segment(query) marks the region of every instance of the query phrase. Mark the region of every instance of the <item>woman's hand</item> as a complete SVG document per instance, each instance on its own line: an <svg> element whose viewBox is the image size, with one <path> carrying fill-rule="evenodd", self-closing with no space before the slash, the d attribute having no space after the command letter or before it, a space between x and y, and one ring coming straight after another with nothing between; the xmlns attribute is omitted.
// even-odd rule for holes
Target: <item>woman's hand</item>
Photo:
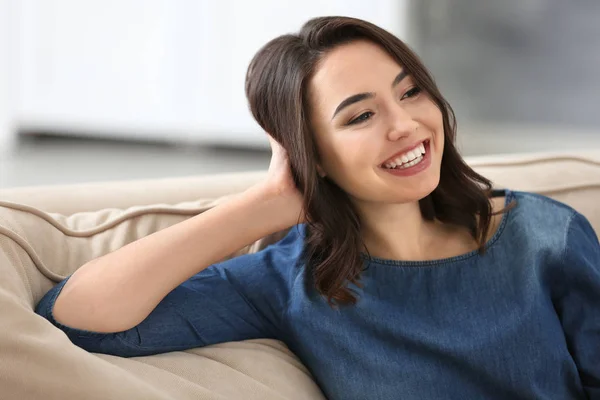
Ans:
<svg viewBox="0 0 600 400"><path fill-rule="evenodd" d="M268 197L275 200L285 208L284 214L294 219L293 224L305 222L305 216L303 210L303 198L294 181L292 176L289 158L286 150L274 139L268 134L268 138L271 146L272 154L266 180L260 184L261 188Z"/></svg>

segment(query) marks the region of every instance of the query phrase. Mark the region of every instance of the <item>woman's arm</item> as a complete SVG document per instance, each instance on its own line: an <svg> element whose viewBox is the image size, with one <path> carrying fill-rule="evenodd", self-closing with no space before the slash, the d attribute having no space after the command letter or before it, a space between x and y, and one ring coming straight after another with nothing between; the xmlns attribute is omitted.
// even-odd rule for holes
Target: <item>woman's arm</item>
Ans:
<svg viewBox="0 0 600 400"><path fill-rule="evenodd" d="M585 390L590 400L600 400L600 246L597 236L587 219L578 213L574 213L568 229L566 245L561 264L561 271L556 290L557 295L554 301L557 312L561 321L570 352L576 364Z"/></svg>
<svg viewBox="0 0 600 400"><path fill-rule="evenodd" d="M138 240L80 267L68 280L57 298L52 311L53 316L58 323L75 328L102 333L123 331L131 328L143 321L165 296L184 281L237 250L268 234L290 227L299 221L302 199L293 182L286 153L277 143L271 140L273 152L267 180L249 189L228 202L187 220Z"/></svg>
<svg viewBox="0 0 600 400"><path fill-rule="evenodd" d="M68 280L63 280L47 293L36 306L36 312L48 320L65 333L72 343L89 352L114 355L123 357L142 356L206 346L211 344L259 338L273 338L286 341L285 317L294 280L300 270L295 268L303 251L303 239L302 226L291 228L284 239L258 252L239 256L211 266L196 274L167 294L142 322L131 328L120 332L105 333L73 328L56 321L52 312L57 297Z"/></svg>

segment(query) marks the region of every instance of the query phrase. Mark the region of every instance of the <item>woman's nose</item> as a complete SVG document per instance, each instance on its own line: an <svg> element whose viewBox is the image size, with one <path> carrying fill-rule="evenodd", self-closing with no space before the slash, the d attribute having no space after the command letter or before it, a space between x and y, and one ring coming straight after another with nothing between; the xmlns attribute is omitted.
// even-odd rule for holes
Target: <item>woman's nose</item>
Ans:
<svg viewBox="0 0 600 400"><path fill-rule="evenodd" d="M418 128L418 123L413 119L411 115L402 108L396 105L393 111L389 113L389 122L388 139L391 141L396 141L405 137L410 136L415 133Z"/></svg>

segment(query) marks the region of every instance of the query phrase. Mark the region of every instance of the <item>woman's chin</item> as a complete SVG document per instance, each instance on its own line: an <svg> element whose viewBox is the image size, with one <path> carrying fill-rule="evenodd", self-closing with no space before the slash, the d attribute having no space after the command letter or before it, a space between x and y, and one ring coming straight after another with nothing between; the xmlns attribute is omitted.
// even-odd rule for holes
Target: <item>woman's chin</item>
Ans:
<svg viewBox="0 0 600 400"><path fill-rule="evenodd" d="M439 184L439 174L435 174L435 176L430 176L434 174L427 174L427 176L423 176L423 179L412 182L406 182L406 184L400 187L395 187L393 191L394 195L394 202L411 202L418 201L428 196L436 189Z"/></svg>

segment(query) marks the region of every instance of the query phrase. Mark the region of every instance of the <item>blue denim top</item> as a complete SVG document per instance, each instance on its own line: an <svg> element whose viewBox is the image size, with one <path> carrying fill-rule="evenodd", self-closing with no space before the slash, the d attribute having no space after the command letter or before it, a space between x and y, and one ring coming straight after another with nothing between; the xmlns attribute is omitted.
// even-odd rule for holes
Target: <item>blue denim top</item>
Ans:
<svg viewBox="0 0 600 400"><path fill-rule="evenodd" d="M188 280L169 293L143 322L127 331L107 334L70 328L54 320L51 309L67 278L51 289L37 305L36 311L65 332L73 343L88 351L127 357L148 355L252 338L275 338L285 342L309 369L327 398L345 400L362 399L600 399L600 246L596 235L585 217L563 204L540 195L505 190L506 203L516 200L516 206L503 215L499 228L489 241L484 256L475 251L459 256L433 261L396 261L374 258L367 262L361 280L363 287L350 286L358 293L359 303L334 309L307 282L303 260L305 225L294 226L283 240L257 253L242 256L211 266Z"/></svg>

